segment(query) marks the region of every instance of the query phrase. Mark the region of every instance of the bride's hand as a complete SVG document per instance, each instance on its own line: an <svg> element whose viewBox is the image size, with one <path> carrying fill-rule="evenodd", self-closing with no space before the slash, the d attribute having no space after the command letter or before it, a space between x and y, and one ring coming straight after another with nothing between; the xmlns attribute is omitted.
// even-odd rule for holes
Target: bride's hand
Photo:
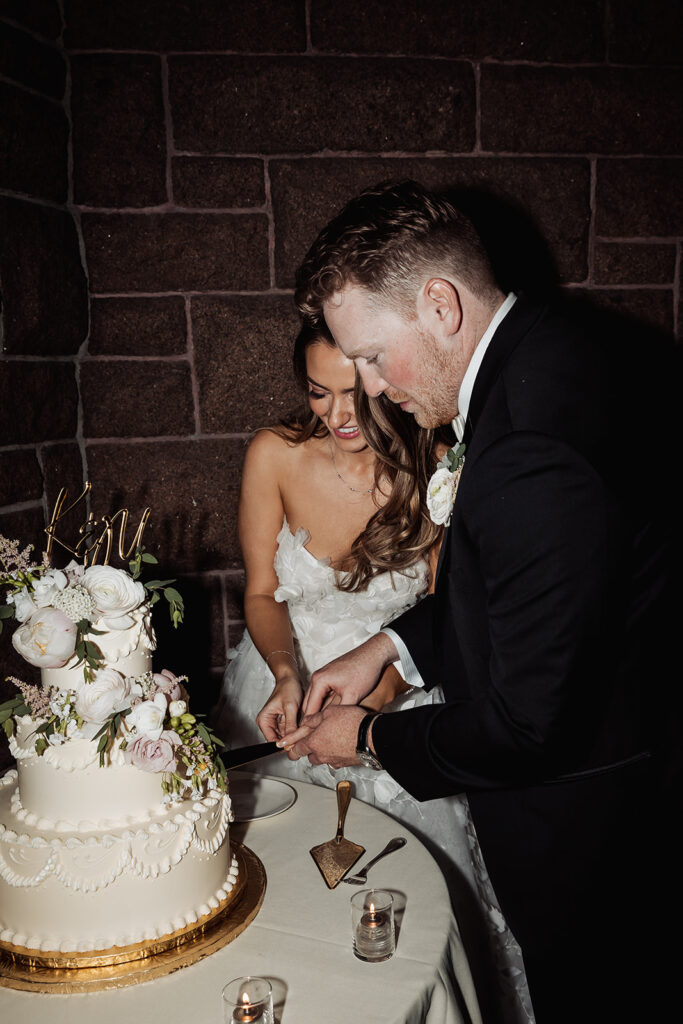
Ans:
<svg viewBox="0 0 683 1024"><path fill-rule="evenodd" d="M303 696L303 687L298 677L292 675L278 681L275 686L269 699L259 713L256 719L257 724L268 741L276 741L297 728L299 711L301 707Z"/></svg>

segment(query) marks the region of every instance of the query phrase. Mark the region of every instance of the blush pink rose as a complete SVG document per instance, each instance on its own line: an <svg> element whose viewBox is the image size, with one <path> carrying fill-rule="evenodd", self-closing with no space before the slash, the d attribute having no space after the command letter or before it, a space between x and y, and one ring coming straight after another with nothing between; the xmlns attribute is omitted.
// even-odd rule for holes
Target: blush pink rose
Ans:
<svg viewBox="0 0 683 1024"><path fill-rule="evenodd" d="M125 760L129 763L142 770L152 772L165 772L172 771L176 768L175 750L181 741L177 734L171 731L163 731L159 738L155 740L145 736L141 736L128 746L124 753Z"/></svg>

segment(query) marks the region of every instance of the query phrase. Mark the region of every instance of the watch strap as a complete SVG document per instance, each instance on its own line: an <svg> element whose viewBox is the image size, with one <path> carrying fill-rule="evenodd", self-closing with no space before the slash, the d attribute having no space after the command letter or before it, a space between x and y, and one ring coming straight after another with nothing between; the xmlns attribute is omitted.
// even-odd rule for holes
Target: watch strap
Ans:
<svg viewBox="0 0 683 1024"><path fill-rule="evenodd" d="M381 712L369 712L363 718L360 723L358 731L356 747L357 753L364 753L376 759L376 757L369 745L368 740L368 735L371 724L381 716Z"/></svg>

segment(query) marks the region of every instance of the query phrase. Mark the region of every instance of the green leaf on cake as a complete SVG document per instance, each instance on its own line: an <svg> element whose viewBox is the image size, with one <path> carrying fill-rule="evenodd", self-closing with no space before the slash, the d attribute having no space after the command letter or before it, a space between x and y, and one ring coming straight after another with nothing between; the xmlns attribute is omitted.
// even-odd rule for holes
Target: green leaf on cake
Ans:
<svg viewBox="0 0 683 1024"><path fill-rule="evenodd" d="M164 595L169 604L169 609L173 626L176 628L183 621L184 615L184 604L182 596L175 588L166 586L163 590Z"/></svg>
<svg viewBox="0 0 683 1024"><path fill-rule="evenodd" d="M171 579L169 580L155 580L149 581L145 583L145 589L150 590L162 589L168 586L176 580Z"/></svg>
<svg viewBox="0 0 683 1024"><path fill-rule="evenodd" d="M97 747L97 751L99 754L99 763L100 767L103 767L105 763L105 755L106 751L109 741L109 736L105 733L100 739Z"/></svg>
<svg viewBox="0 0 683 1024"><path fill-rule="evenodd" d="M13 717L19 717L30 714L30 710L27 706L23 696L19 695L7 701L0 705L0 724L4 724L7 720Z"/></svg>
<svg viewBox="0 0 683 1024"><path fill-rule="evenodd" d="M212 743L210 735L206 727L202 723L198 722L197 725L197 732L200 737L205 744L210 747Z"/></svg>
<svg viewBox="0 0 683 1024"><path fill-rule="evenodd" d="M98 645L90 641L84 641L84 646L86 654L89 659L94 659L98 661L103 661L103 655L101 650Z"/></svg>

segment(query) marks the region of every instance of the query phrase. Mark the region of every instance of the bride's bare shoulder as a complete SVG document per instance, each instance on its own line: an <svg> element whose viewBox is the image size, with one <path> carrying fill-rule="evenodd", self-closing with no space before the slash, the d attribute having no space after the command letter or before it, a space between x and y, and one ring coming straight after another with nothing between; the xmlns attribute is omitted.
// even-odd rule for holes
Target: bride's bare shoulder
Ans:
<svg viewBox="0 0 683 1024"><path fill-rule="evenodd" d="M292 449L293 445L277 432L271 428L265 427L257 430L249 443L248 450L249 456L253 459L260 459L274 456L283 457Z"/></svg>
<svg viewBox="0 0 683 1024"><path fill-rule="evenodd" d="M311 438L303 442L296 443L288 439L275 430L266 427L258 430L250 442L247 454L247 459L252 466L263 467L267 465L271 467L284 468L288 473L296 467L303 464L319 449L319 439Z"/></svg>

